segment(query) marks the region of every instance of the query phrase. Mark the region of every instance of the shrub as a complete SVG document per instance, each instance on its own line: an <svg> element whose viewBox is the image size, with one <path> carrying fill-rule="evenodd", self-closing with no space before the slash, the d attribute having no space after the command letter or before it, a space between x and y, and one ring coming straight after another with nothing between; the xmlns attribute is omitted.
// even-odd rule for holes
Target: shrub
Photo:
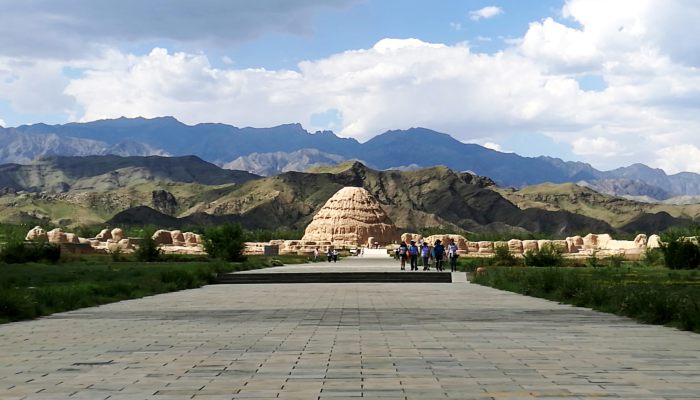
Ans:
<svg viewBox="0 0 700 400"><path fill-rule="evenodd" d="M222 260L235 262L246 260L242 254L244 249L244 234L243 230L239 224L225 224L223 225L211 228L206 231L204 239L204 245L205 249L210 256Z"/></svg>
<svg viewBox="0 0 700 400"><path fill-rule="evenodd" d="M489 274L475 275L472 282L529 295L586 307L627 316L646 322L660 324L668 324L684 329L700 332L700 293L697 289L700 275L699 271L666 271L648 268L642 268L634 270L608 267L604 266L596 269L580 268L490 268Z"/></svg>
<svg viewBox="0 0 700 400"><path fill-rule="evenodd" d="M642 261L646 266L654 266L658 265L662 262L663 254L661 250L652 248L647 248L644 253Z"/></svg>
<svg viewBox="0 0 700 400"><path fill-rule="evenodd" d="M44 242L26 242L14 240L5 244L0 251L0 262L11 264L15 264L44 261L51 263L57 263L60 259L61 253L59 245L51 244Z"/></svg>
<svg viewBox="0 0 700 400"><path fill-rule="evenodd" d="M562 266L564 259L560 250L551 244L546 244L541 249L533 251L528 251L524 253L524 262L526 266L544 267L557 266Z"/></svg>
<svg viewBox="0 0 700 400"><path fill-rule="evenodd" d="M146 262L153 262L161 260L162 252L155 241L152 237L152 232L145 232L143 239L139 245L136 249L134 253L135 258L139 261Z"/></svg>
<svg viewBox="0 0 700 400"><path fill-rule="evenodd" d="M586 258L585 266L587 267L594 268L598 268L602 266L600 262L600 260L597 256L596 252L593 252L590 256Z"/></svg>
<svg viewBox="0 0 700 400"><path fill-rule="evenodd" d="M622 265L624 260L624 256L620 254L616 255L613 255L609 257L608 258L608 262L610 267L615 268L620 268Z"/></svg>
<svg viewBox="0 0 700 400"><path fill-rule="evenodd" d="M121 247L118 246L109 251L112 261L117 262L121 262L126 260L124 256L124 253Z"/></svg>
<svg viewBox="0 0 700 400"><path fill-rule="evenodd" d="M510 253L510 251L507 245L499 245L494 248L494 255L492 258L492 265L499 266L512 266L518 264L516 257Z"/></svg>
<svg viewBox="0 0 700 400"><path fill-rule="evenodd" d="M672 269L696 269L700 264L700 249L698 245L689 240L682 238L675 238L663 244L661 248L664 256L664 261L667 268Z"/></svg>

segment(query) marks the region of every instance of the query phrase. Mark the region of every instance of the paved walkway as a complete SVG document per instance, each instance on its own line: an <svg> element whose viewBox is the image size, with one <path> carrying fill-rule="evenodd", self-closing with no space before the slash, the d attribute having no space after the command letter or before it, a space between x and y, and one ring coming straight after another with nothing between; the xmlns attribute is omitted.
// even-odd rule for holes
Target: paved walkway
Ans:
<svg viewBox="0 0 700 400"><path fill-rule="evenodd" d="M70 312L35 321L0 325L0 399L234 399L242 398L325 399L353 398L406 399L583 399L606 398L651 399L700 399L700 335L657 326L640 325L630 320L465 283L461 284L341 284L219 285Z"/></svg>

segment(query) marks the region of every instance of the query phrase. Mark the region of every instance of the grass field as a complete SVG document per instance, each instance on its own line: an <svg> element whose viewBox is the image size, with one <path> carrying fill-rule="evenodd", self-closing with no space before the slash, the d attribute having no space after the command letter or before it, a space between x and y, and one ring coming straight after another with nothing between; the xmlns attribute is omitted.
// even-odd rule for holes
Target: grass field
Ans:
<svg viewBox="0 0 700 400"><path fill-rule="evenodd" d="M216 261L201 261L145 263L131 262L112 262L110 257L102 256L51 265L39 264L0 264L0 322L6 322L30 319L49 314L118 301L202 286L212 282L217 273L237 271L268 267L282 264L293 264L306 262L308 258L301 256L285 256L273 257L252 256L242 263L228 263Z"/></svg>
<svg viewBox="0 0 700 400"><path fill-rule="evenodd" d="M623 265L619 268L589 268L585 267L567 268L507 267L487 267L487 273L473 276L472 282L514 292L630 317L646 323L667 325L700 333L700 270L670 270L662 268Z"/></svg>

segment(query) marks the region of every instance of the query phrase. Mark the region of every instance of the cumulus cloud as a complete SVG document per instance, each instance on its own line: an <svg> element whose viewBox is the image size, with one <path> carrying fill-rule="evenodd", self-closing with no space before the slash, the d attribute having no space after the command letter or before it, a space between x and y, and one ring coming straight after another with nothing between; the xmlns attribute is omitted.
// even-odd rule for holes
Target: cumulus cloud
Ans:
<svg viewBox="0 0 700 400"><path fill-rule="evenodd" d="M477 21L481 19L489 19L494 17L503 13L503 9L499 7L495 6L487 6L480 9L471 11L469 12L469 16L471 20Z"/></svg>
<svg viewBox="0 0 700 400"><path fill-rule="evenodd" d="M298 34L308 33L310 19L319 8L344 7L358 0L337 0L330 2L323 0L202 0L198 1L184 0L119 0L68 0L64 1L44 0L0 0L0 53L4 55L67 59L126 42L169 40L180 42L204 42L226 46L270 32L280 32Z"/></svg>
<svg viewBox="0 0 700 400"><path fill-rule="evenodd" d="M75 100L63 93L64 89L69 81L63 74L65 64L57 62L40 62L36 60L30 60L22 61L0 58L0 99L8 101L14 111L25 113L70 113L75 104Z"/></svg>
<svg viewBox="0 0 700 400"><path fill-rule="evenodd" d="M5 125L5 123L3 119L0 119L0 127L4 127Z"/></svg>
<svg viewBox="0 0 700 400"><path fill-rule="evenodd" d="M293 121L308 121L310 115L330 109L338 110L343 120L342 135L366 139L384 130L419 125L445 130L465 139L484 132L506 131L513 126L535 126L547 121L559 127L558 119L567 116L574 120L575 112L562 106L577 103L577 82L572 78L544 76L534 63L515 53L486 56L473 53L465 45L451 46L423 42L416 39L383 39L368 49L343 52L324 59L299 63L299 71L252 69L218 69L211 66L206 56L181 53L170 54L164 49L156 49L146 56L115 55L99 69L90 70L81 78L72 80L65 91L84 109L83 119L90 120L109 117L172 114L187 122L220 121L243 125L268 125ZM577 121L567 121L561 128L577 125ZM558 109L558 118L549 113Z"/></svg>
<svg viewBox="0 0 700 400"><path fill-rule="evenodd" d="M690 144L684 144L680 145L673 145L659 149L656 153L657 158L653 161L654 165L667 171L673 172L688 171L700 172L700 149L698 146Z"/></svg>

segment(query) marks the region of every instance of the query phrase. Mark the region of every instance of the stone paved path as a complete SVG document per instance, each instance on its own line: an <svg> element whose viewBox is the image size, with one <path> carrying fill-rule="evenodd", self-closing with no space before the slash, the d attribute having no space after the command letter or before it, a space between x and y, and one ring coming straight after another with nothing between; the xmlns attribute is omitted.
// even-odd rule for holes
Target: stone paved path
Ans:
<svg viewBox="0 0 700 400"><path fill-rule="evenodd" d="M700 335L636 323L630 320L465 283L461 284L341 284L219 285L74 311L35 321L0 325L0 399L237 399L241 398L324 399L356 398L401 399L581 399L614 398L641 399L700 399Z"/></svg>

